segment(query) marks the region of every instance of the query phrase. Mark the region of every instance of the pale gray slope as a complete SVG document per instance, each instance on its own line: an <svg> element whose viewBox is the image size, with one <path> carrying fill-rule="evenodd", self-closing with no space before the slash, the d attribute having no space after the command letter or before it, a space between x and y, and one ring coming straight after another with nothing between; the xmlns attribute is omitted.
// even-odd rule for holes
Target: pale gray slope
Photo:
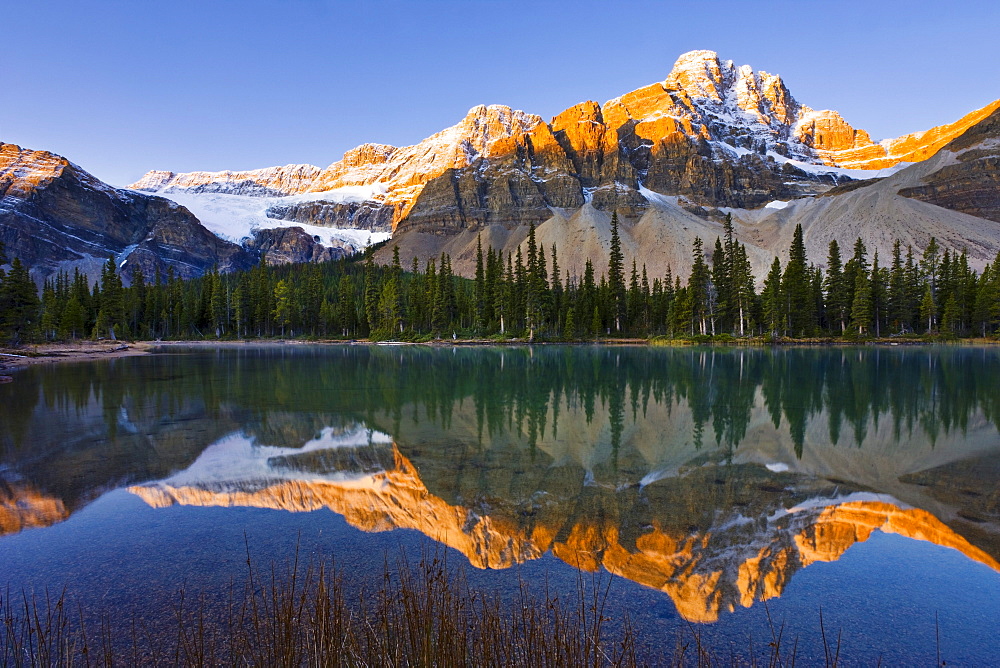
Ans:
<svg viewBox="0 0 1000 668"><path fill-rule="evenodd" d="M934 236L943 248L968 252L970 266L979 271L1000 252L1000 223L958 212L897 194L902 189L922 185L924 177L956 162L956 154L945 149L929 159L912 165L878 182L841 194L794 200L783 209L722 209L732 213L737 241L745 244L759 288L775 255L786 261L796 225L801 223L809 262L825 267L830 240L839 242L843 262L849 258L858 236L867 246L869 262L877 250L882 266L890 264L893 242L899 238L904 248L911 245L918 256ZM692 247L695 237L703 239L706 256L711 254L716 238L724 235L721 223L691 213L678 204L677 199L642 189L649 205L639 218L620 220L620 234L627 273L634 258L640 267L645 264L649 278L662 277L668 268L684 281L690 272ZM597 280L607 271L611 232L611 213L599 210L588 203L575 211L557 210L536 229L537 242L549 259L553 243L557 248L561 276L582 277L587 258L593 263ZM489 225L444 236L411 231L394 240L379 255L388 262L392 246L398 244L405 264L415 255L422 261L445 252L451 256L455 274L474 275L477 237L485 250L489 245L505 254L515 254L519 244L526 253L527 226Z"/></svg>
<svg viewBox="0 0 1000 668"><path fill-rule="evenodd" d="M858 236L865 242L871 260L877 249L883 267L890 262L893 242L899 238L904 249L911 244L918 255L934 236L943 247L968 253L971 267L979 270L1000 251L1000 223L969 215L898 195L900 189L921 185L924 177L956 161L955 153L943 150L929 159L910 166L873 184L842 194L793 201L785 208L759 219L759 213L734 211L734 215L749 222L756 218L756 242L764 248L785 258L797 224L801 224L808 257L811 262L825 267L830 241L835 239L841 247L842 258L846 261Z"/></svg>

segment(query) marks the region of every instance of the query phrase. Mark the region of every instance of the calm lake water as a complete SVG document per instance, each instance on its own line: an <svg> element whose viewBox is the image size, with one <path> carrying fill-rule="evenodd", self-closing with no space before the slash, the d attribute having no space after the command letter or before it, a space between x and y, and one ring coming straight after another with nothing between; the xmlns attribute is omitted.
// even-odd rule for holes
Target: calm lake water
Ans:
<svg viewBox="0 0 1000 668"><path fill-rule="evenodd" d="M170 622L178 590L220 600L246 573L247 544L257 563L287 562L295 552L332 558L357 585L378 579L386 562L442 549L476 587L512 596L521 580L570 595L589 573L612 573L609 608L617 620L628 612L646 646L671 654L677 641L697 631L722 655L744 657L770 640L768 617L798 643L800 665L823 663L819 613L851 665L933 663L938 649L950 665L1000 665L1000 350L991 348L675 349L628 347L443 348L378 346L233 345L216 348L168 347L150 356L30 368L0 388L0 588L12 592L66 591L86 612L112 612L116 623L139 619L151 628Z"/></svg>

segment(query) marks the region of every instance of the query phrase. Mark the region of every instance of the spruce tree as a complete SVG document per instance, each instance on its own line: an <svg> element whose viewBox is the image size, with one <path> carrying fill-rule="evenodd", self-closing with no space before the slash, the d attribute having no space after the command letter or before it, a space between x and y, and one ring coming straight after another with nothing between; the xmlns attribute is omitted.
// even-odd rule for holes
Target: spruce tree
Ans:
<svg viewBox="0 0 1000 668"><path fill-rule="evenodd" d="M560 278L556 246L554 242L551 247L552 268L551 273L552 276L551 291L552 326L555 333L558 334L562 317L564 288ZM567 273L567 285L569 281L568 272Z"/></svg>
<svg viewBox="0 0 1000 668"><path fill-rule="evenodd" d="M730 293L732 301L732 313L735 319L736 330L740 336L745 336L750 328L751 312L755 296L754 278L745 245L737 244L734 254L730 287Z"/></svg>
<svg viewBox="0 0 1000 668"><path fill-rule="evenodd" d="M0 294L0 326L5 332L12 346L17 347L24 341L32 338L38 325L38 318L40 303L36 286L30 277L28 270L16 256L11 263L11 270L5 277L2 284L2 294Z"/></svg>
<svg viewBox="0 0 1000 668"><path fill-rule="evenodd" d="M782 278L782 270L779 258L775 257L765 280L761 296L763 316L763 325L773 338L783 326L784 302L781 288Z"/></svg>
<svg viewBox="0 0 1000 668"><path fill-rule="evenodd" d="M481 334L485 326L486 302L486 272L482 247L481 242L481 235L477 235L476 264L474 278L474 297L475 303L474 328L477 334Z"/></svg>
<svg viewBox="0 0 1000 668"><path fill-rule="evenodd" d="M107 332L109 339L117 340L116 330L120 330L125 320L125 309L123 288L121 280L116 269L114 256L110 256L103 268L101 278L101 299L97 323L95 327L95 336L99 336L103 331Z"/></svg>
<svg viewBox="0 0 1000 668"><path fill-rule="evenodd" d="M909 309L907 295L907 282L900 241L896 239L893 246L892 259L889 272L886 302L888 320L894 330L901 333L909 329Z"/></svg>
<svg viewBox="0 0 1000 668"><path fill-rule="evenodd" d="M852 328L857 330L857 335L862 336L869 331L872 321L872 284L866 272L860 271L856 274L854 297L851 310L852 318Z"/></svg>
<svg viewBox="0 0 1000 668"><path fill-rule="evenodd" d="M611 224L611 236L609 257L608 276L612 313L616 333L622 331L621 324L626 314L626 289L624 277L624 257L621 247L621 242L619 234L619 222L616 210L612 215Z"/></svg>
<svg viewBox="0 0 1000 668"><path fill-rule="evenodd" d="M883 274L883 269L880 267L877 248L873 256L873 261L872 270L870 278L870 294L872 313L872 325L874 329L874 335L877 337L881 336L881 323L885 316L885 304L886 280Z"/></svg>
<svg viewBox="0 0 1000 668"><path fill-rule="evenodd" d="M854 301L854 293L856 286L858 273L863 273L866 277L868 273L867 254L867 249L862 239L858 237L854 245L852 257L845 264L844 268L843 279L845 290L845 302L848 308L847 319L849 323L852 319L852 315L850 311Z"/></svg>
<svg viewBox="0 0 1000 668"><path fill-rule="evenodd" d="M705 260L702 241L699 237L695 237L692 250L693 258L692 267L688 287L688 294L693 322L692 327L692 333L696 322L700 334L704 335L708 333L708 320L710 312L711 286L710 270Z"/></svg>
<svg viewBox="0 0 1000 668"><path fill-rule="evenodd" d="M826 296L826 308L829 321L828 325L831 330L837 329L841 334L846 330L848 309L847 294L841 261L840 249L836 240L832 240L829 245L827 264L827 270L824 285Z"/></svg>
<svg viewBox="0 0 1000 668"><path fill-rule="evenodd" d="M919 265L922 280L928 283L933 296L937 299L938 279L939 275L940 249L935 237L932 237L924 249Z"/></svg>
<svg viewBox="0 0 1000 668"><path fill-rule="evenodd" d="M789 261L783 274L781 288L784 300L785 318L789 332L794 336L811 335L815 321L815 305L812 295L812 284L808 269L802 229L800 223L795 229L792 243L789 253Z"/></svg>
<svg viewBox="0 0 1000 668"><path fill-rule="evenodd" d="M365 261L364 280L364 304L365 314L369 332L372 332L378 328L378 305L380 286L377 280L377 272L372 255L370 253Z"/></svg>
<svg viewBox="0 0 1000 668"><path fill-rule="evenodd" d="M730 309L732 305L732 271L733 259L730 255L736 250L723 247L721 238L717 237L711 259L711 278L715 296L713 312L721 327L732 332L733 324L730 315ZM731 216L727 213L727 218L730 222L731 228Z"/></svg>
<svg viewBox="0 0 1000 668"><path fill-rule="evenodd" d="M932 288L929 281L926 285L923 297L920 306L920 314L922 322L926 322L926 333L932 333L935 319L936 307Z"/></svg>
<svg viewBox="0 0 1000 668"><path fill-rule="evenodd" d="M289 281L285 279L281 279L277 283L274 289L274 314L275 322L281 327L281 337L285 336L286 327L291 324L293 315L292 306L293 302L292 297L292 287Z"/></svg>

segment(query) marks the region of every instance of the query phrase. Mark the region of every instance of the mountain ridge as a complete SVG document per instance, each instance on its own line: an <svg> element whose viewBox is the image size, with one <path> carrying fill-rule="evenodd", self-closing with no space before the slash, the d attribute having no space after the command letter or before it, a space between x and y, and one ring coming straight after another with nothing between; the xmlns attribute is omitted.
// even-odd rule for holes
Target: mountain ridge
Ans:
<svg viewBox="0 0 1000 668"><path fill-rule="evenodd" d="M186 275L197 275L215 264L226 270L254 263L265 250L270 262L317 261L343 256L392 235L392 243L377 256L384 262L397 247L405 264L447 252L455 258L455 272L471 276L476 238L511 253L534 224L546 246L558 245L563 268L579 276L587 259L602 267L608 252L607 218L618 212L628 255L659 275L668 267L683 276L694 235L711 240L725 214L731 214L759 278L773 255L783 253L796 222L807 223L807 251L814 262L826 256L823 243L836 238L843 248L859 236L885 256L894 237L922 245L935 235L957 250L971 245L973 266L982 266L1000 247L1000 232L991 223L1000 220L1000 161L989 146L1000 129L989 124L1000 109L1000 99L951 123L878 142L831 110L815 110L796 100L779 76L721 59L711 50L682 53L665 79L600 103L588 101L573 105L549 120L502 105L476 105L457 123L411 146L363 143L326 167L296 164L254 170L180 173L153 170L126 189L113 189L66 160L57 170L50 159L22 157L17 168L1 168L0 235L22 260L66 268L79 265L93 273L97 256L144 257L146 271L165 261ZM888 176L917 167L978 127L985 153L913 179L914 173L878 187ZM131 221L106 239L108 219ZM153 229L165 241L157 247L142 243ZM62 192L63 203L37 209L57 192ZM68 168L74 188L57 188ZM204 227L234 248L202 235ZM886 189L898 181L905 197ZM196 248L203 257L185 257L183 251ZM82 252L87 243L101 247L89 255ZM105 206L76 206L104 198ZM915 216L919 224L908 227L905 216Z"/></svg>

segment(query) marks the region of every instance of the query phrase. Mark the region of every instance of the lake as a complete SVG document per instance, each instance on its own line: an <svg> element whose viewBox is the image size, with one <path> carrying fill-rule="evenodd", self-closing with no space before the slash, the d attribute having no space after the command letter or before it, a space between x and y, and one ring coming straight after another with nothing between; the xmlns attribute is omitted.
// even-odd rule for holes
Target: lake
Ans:
<svg viewBox="0 0 1000 668"><path fill-rule="evenodd" d="M65 592L87 614L112 613L114 623L168 624L180 590L220 601L245 574L248 549L258 564L287 563L297 549L305 557L330 558L359 586L379 579L387 563L438 550L479 589L515 597L521 582L570 595L581 582L612 573L607 608L612 619L631 618L644 648L670 656L678 640L696 632L723 656L745 658L769 641L773 623L797 640L800 665L823 664L821 613L827 635L841 634L841 654L850 665L934 663L937 652L952 665L994 665L1000 649L1000 349L968 347L891 347L754 349L581 346L465 347L234 344L215 347L169 345L143 357L31 367L0 388L0 587L9 592Z"/></svg>

